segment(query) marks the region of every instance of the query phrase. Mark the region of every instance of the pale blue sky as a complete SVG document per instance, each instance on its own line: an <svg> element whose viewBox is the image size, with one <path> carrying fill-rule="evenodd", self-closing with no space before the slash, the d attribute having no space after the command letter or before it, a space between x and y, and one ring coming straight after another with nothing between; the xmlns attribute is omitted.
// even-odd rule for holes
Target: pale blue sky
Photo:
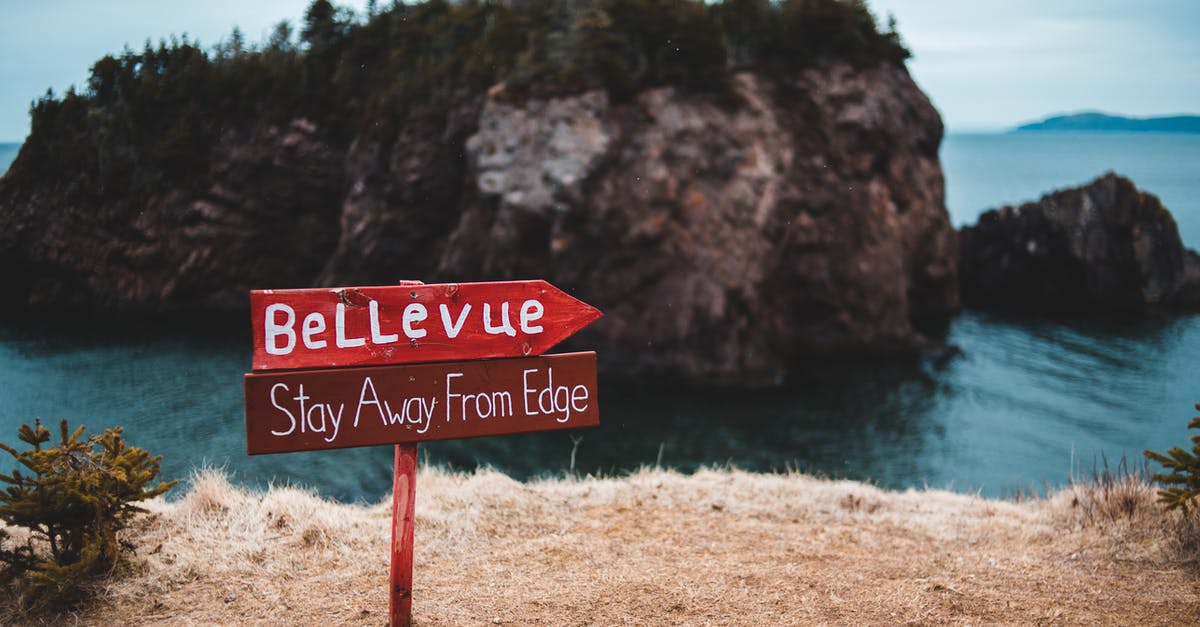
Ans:
<svg viewBox="0 0 1200 627"><path fill-rule="evenodd" d="M148 38L156 43L161 38L184 34L210 48L239 26L249 41L261 42L277 22L287 18L295 27L312 0L71 0L0 0L0 142L22 141L29 131L28 107L50 87L60 94L70 85L84 86L93 63L106 54L119 54L125 45L139 51ZM363 11L367 0L335 0L335 4Z"/></svg>
<svg viewBox="0 0 1200 627"><path fill-rule="evenodd" d="M883 20L889 12L897 17L900 31L915 53L909 69L943 115L949 130L1001 129L1052 113L1092 109L1135 115L1200 113L1200 0L1008 0L984 1L944 0L871 0L870 5ZM210 47L239 25L249 40L258 41L282 18L296 24L309 0L207 0L203 2L179 2L167 0L0 0L0 141L21 141L28 132L28 104L51 87L59 94L71 84L83 85L92 62L107 53L119 53L126 44L137 49L146 41L184 33ZM361 10L366 0L337 3Z"/></svg>
<svg viewBox="0 0 1200 627"><path fill-rule="evenodd" d="M1054 113L1093 109L1138 116L1184 113L1200 114L1200 0L869 0L869 5L884 24L889 11L897 18L899 31L915 54L909 62L910 72L934 102L951 130L1006 128Z"/></svg>

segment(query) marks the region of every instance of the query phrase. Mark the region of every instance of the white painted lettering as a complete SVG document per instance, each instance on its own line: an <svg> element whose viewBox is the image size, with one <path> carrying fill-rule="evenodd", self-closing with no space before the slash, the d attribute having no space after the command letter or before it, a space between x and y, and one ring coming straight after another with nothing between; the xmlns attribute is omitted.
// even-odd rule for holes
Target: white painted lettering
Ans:
<svg viewBox="0 0 1200 627"><path fill-rule="evenodd" d="M468 394L463 396L463 405L462 410L464 417L467 415L467 406L470 399L474 399L475 416L481 418L486 418L490 416L492 409L490 398L485 394ZM481 400L487 400L486 412L481 404Z"/></svg>
<svg viewBox="0 0 1200 627"><path fill-rule="evenodd" d="M298 401L299 405L299 414L301 418L300 422L300 432L304 434L306 425L305 420L306 413L305 408L305 401L312 398L304 394L304 385L300 383L298 395L292 399Z"/></svg>
<svg viewBox="0 0 1200 627"><path fill-rule="evenodd" d="M326 324L324 316L318 312L313 312L306 316L303 323L303 330L302 335L305 346L311 350L317 350L327 347L327 341L323 339L318 339L314 340L313 336L322 333L326 330Z"/></svg>
<svg viewBox="0 0 1200 627"><path fill-rule="evenodd" d="M265 326L266 344L265 349L268 354L275 355L287 355L294 349L296 341L296 336L293 328L295 321L295 311L286 304L277 303L267 306L265 312ZM276 312L283 312L286 316L285 321L281 326L275 322ZM281 347L277 344L277 338L282 335L286 336L287 341L285 346Z"/></svg>
<svg viewBox="0 0 1200 627"><path fill-rule="evenodd" d="M385 344L397 342L399 338L397 334L382 334L380 328L379 309L378 302L374 300L369 300L369 318L372 342L375 344Z"/></svg>
<svg viewBox="0 0 1200 627"><path fill-rule="evenodd" d="M490 393L486 392L461 395L461 410L464 420L468 415L468 409L474 407L474 417L481 419L487 419L494 416L503 417L513 415L512 394L506 391L495 391Z"/></svg>
<svg viewBox="0 0 1200 627"><path fill-rule="evenodd" d="M503 416L513 416L513 403L511 393L504 391L492 392L492 405L497 408L496 415Z"/></svg>
<svg viewBox="0 0 1200 627"><path fill-rule="evenodd" d="M483 317L484 329L488 334L495 335L504 334L515 338L516 332L509 319L509 303L506 301L501 304L501 321L499 325L493 325L491 319L491 309L489 303L483 303Z"/></svg>
<svg viewBox="0 0 1200 627"><path fill-rule="evenodd" d="M417 430L418 433L423 434L428 431L432 423L433 414L436 404L436 398L431 398L429 403L427 405L424 398L420 398L422 411L424 418L424 427Z"/></svg>
<svg viewBox="0 0 1200 627"><path fill-rule="evenodd" d="M277 383L271 387L271 402L274 407L287 415L290 422L290 426L288 430L284 431L277 431L273 430L269 433L276 436L284 436L289 435L296 429L296 420L294 415L287 409L279 404L276 398L276 391L281 387L286 393L288 390L288 385L281 383Z"/></svg>
<svg viewBox="0 0 1200 627"><path fill-rule="evenodd" d="M338 411L335 415L330 404L325 404L332 426L332 434L324 440L327 442L331 442L335 440L339 432L340 424L345 405L344 403L339 403Z"/></svg>
<svg viewBox="0 0 1200 627"><path fill-rule="evenodd" d="M404 421L409 424L421 424L421 399L417 397L404 399L403 407ZM414 418L412 411L414 404L417 406L418 415Z"/></svg>
<svg viewBox="0 0 1200 627"><path fill-rule="evenodd" d="M548 367L547 383L547 387L541 390L538 396L538 408L542 414L551 414L555 411L554 402L553 369Z"/></svg>
<svg viewBox="0 0 1200 627"><path fill-rule="evenodd" d="M356 338L347 338L345 327L345 304L340 302L336 304L335 321L335 341L338 348L349 348L361 346L365 345L365 338L360 337Z"/></svg>
<svg viewBox="0 0 1200 627"><path fill-rule="evenodd" d="M534 369L524 370L524 378L523 391L526 415L535 415L539 414L554 416L555 422L564 423L569 421L573 411L577 413L586 410L587 405L579 406L579 402L586 401L590 393L586 386L578 385L573 388L563 385L556 387L553 382L553 368L547 368L546 387L529 387L529 373L538 372ZM536 403L531 403L531 396L536 393ZM532 412L531 407L537 408Z"/></svg>
<svg viewBox="0 0 1200 627"><path fill-rule="evenodd" d="M308 410L306 416L307 425L309 430L315 433L324 433L326 429L326 423L325 404L318 403L311 406ZM314 411L318 413L320 417L320 423L319 428L313 417Z"/></svg>
<svg viewBox="0 0 1200 627"><path fill-rule="evenodd" d="M399 413L397 413L392 410L387 400L382 401L384 413L388 417L384 419L384 425L403 423L403 416Z"/></svg>
<svg viewBox="0 0 1200 627"><path fill-rule="evenodd" d="M471 306L468 302L463 307L458 317L457 322L452 323L450 313L446 303L439 306L443 327L449 340L457 337L461 331L467 319Z"/></svg>
<svg viewBox="0 0 1200 627"><path fill-rule="evenodd" d="M525 411L525 415L530 416L536 415L534 411L530 411L530 395L536 393L537 389L529 387L529 373L535 373L539 371L536 369L525 369L523 372L523 395Z"/></svg>
<svg viewBox="0 0 1200 627"><path fill-rule="evenodd" d="M585 385L577 385L572 389L571 396L571 408L577 413L585 411L589 405L585 404L589 397L590 393L588 389ZM577 403L580 401L586 402L580 407Z"/></svg>
<svg viewBox="0 0 1200 627"><path fill-rule="evenodd" d="M452 405L451 398L456 396L462 398L462 395L457 393L451 393L451 379L464 376L462 373L447 373L446 378L446 396L445 394L447 414L446 417L447 422L450 422L452 418ZM466 417L464 413L463 417L464 421Z"/></svg>
<svg viewBox="0 0 1200 627"><path fill-rule="evenodd" d="M520 325L522 333L531 334L535 334L543 332L544 328L540 325L530 325L531 322L541 319L544 314L544 306L537 300L532 299L524 301L521 307L520 314Z"/></svg>
<svg viewBox="0 0 1200 627"><path fill-rule="evenodd" d="M384 409L378 397L371 378L368 375L364 380L363 386L360 393L360 398L356 410L353 425L356 429L358 426L361 412L364 406L369 405L375 405L385 426L387 423L387 418L384 413ZM370 391L371 400L367 400L368 388Z"/></svg>
<svg viewBox="0 0 1200 627"><path fill-rule="evenodd" d="M417 303L412 303L405 307L403 314L403 329L406 336L411 339L416 339L421 338L427 335L427 331L423 329L414 328L413 324L423 321L429 316L426 308L423 304Z"/></svg>

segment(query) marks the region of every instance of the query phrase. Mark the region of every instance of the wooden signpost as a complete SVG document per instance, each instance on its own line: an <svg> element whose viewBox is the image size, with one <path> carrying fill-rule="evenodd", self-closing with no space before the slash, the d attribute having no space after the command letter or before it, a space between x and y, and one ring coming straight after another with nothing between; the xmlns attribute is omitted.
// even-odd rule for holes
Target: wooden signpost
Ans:
<svg viewBox="0 0 1200 627"><path fill-rule="evenodd" d="M541 354L603 314L541 280L427 285L407 280L396 286L251 291L254 372L244 376L248 454L261 454L394 444L392 547L389 598L389 624L410 625L415 486L418 442L594 426L599 424L595 353Z"/></svg>

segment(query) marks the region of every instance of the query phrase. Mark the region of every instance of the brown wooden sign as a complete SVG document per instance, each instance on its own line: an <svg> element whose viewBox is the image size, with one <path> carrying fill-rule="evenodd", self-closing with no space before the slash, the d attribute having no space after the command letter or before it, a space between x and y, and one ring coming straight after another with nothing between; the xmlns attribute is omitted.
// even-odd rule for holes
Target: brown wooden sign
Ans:
<svg viewBox="0 0 1200 627"><path fill-rule="evenodd" d="M248 454L277 453L488 436L599 425L595 352L586 352L524 358L245 374L245 397Z"/></svg>

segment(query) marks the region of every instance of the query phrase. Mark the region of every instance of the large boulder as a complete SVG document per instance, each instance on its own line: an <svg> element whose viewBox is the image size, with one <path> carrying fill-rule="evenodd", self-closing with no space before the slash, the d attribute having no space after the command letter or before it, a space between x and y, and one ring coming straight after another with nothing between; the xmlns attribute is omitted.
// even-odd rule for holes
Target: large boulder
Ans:
<svg viewBox="0 0 1200 627"><path fill-rule="evenodd" d="M965 227L960 234L960 277L963 300L970 306L1027 309L1055 309L1132 312L1160 306L1195 309L1200 303L1200 257L1183 247L1175 221L1156 196L1138 190L1130 180L1110 172L1084 186L1051 193L1034 202L986 211L974 227Z"/></svg>

